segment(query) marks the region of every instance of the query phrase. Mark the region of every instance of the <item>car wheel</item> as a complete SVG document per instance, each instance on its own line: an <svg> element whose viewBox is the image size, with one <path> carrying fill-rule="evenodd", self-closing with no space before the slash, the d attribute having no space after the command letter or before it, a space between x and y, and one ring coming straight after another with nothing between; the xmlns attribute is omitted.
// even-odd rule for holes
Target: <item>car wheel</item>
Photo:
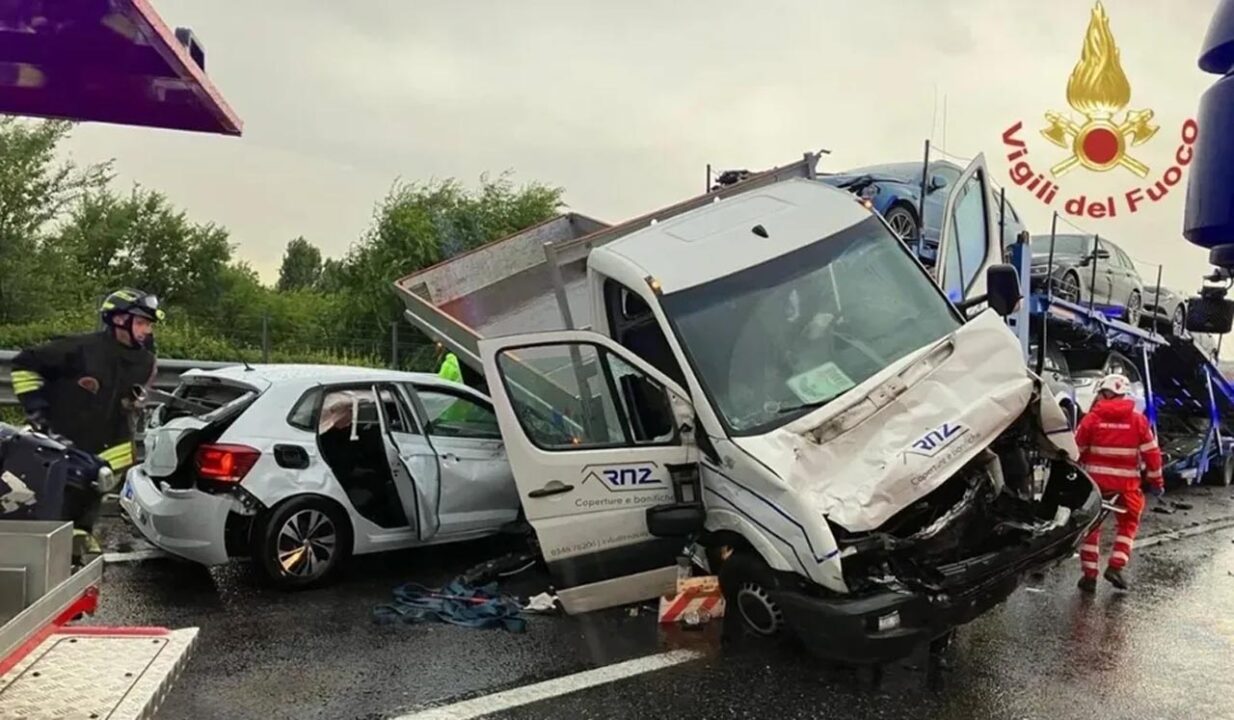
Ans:
<svg viewBox="0 0 1234 720"><path fill-rule="evenodd" d="M779 636L784 626L784 614L772 597L772 592L779 587L779 582L774 572L756 552L746 549L738 550L724 562L719 574L720 585L725 598L726 617L738 623L741 630L748 634L766 638Z"/></svg>
<svg viewBox="0 0 1234 720"><path fill-rule="evenodd" d="M1082 297L1082 286L1078 274L1073 271L1066 271L1056 283L1054 291L1054 296L1058 299L1075 304L1080 304Z"/></svg>
<svg viewBox="0 0 1234 720"><path fill-rule="evenodd" d="M1138 326L1140 320L1142 315L1142 299L1139 291L1133 291L1128 300L1126 308L1123 315L1124 322L1133 326Z"/></svg>
<svg viewBox="0 0 1234 720"><path fill-rule="evenodd" d="M323 584L334 577L350 555L352 544L352 530L345 512L335 503L324 498L311 496L298 496L282 503L270 511L255 533L256 547L254 554L266 576L276 585L285 589L301 589Z"/></svg>
<svg viewBox="0 0 1234 720"><path fill-rule="evenodd" d="M1171 333L1177 337L1182 337L1185 331L1186 325L1186 311L1184 305L1180 304L1174 311L1171 322Z"/></svg>
<svg viewBox="0 0 1234 720"><path fill-rule="evenodd" d="M914 241L919 237L920 227L914 212L906 205L898 204L892 206L884 216L886 222L901 240L907 242Z"/></svg>

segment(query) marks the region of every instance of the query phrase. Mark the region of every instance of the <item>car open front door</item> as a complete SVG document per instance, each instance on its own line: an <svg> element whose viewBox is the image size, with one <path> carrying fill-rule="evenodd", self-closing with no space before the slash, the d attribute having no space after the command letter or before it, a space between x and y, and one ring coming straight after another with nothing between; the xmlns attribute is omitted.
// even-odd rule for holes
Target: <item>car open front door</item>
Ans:
<svg viewBox="0 0 1234 720"><path fill-rule="evenodd" d="M648 529L647 510L682 501L682 488L697 487L697 453L692 434L694 412L685 391L665 375L605 336L581 330L515 336L481 341L479 345L492 397L523 508L539 539L540 546L566 612L575 613L649 599L673 590L675 577L674 560L686 543L686 536L654 537Z"/></svg>
<svg viewBox="0 0 1234 720"><path fill-rule="evenodd" d="M992 265L1002 263L1002 243L996 229L997 208L991 206L989 174L983 155L979 154L968 166L950 190L944 209L937 266L939 283L952 301L958 303L986 292L986 271Z"/></svg>

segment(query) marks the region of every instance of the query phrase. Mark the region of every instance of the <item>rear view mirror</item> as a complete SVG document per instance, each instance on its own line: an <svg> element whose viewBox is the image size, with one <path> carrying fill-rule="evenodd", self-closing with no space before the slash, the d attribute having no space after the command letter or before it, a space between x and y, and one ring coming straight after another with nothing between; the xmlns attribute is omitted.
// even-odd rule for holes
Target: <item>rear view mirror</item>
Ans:
<svg viewBox="0 0 1234 720"><path fill-rule="evenodd" d="M1007 317L1014 311L1022 296L1020 290L1020 277L1014 267L1008 264L998 264L990 267L987 271L987 300L989 304L1000 316Z"/></svg>
<svg viewBox="0 0 1234 720"><path fill-rule="evenodd" d="M944 188L947 186L947 181L945 177L936 173L930 177L928 188L931 193Z"/></svg>
<svg viewBox="0 0 1234 720"><path fill-rule="evenodd" d="M1188 302L1186 314L1186 329L1193 333L1224 334L1230 332L1234 323L1234 301L1227 299L1223 288L1205 288L1199 297L1193 298Z"/></svg>
<svg viewBox="0 0 1234 720"><path fill-rule="evenodd" d="M1109 259L1111 255L1110 251L1104 248L1099 248L1093 252L1093 257L1100 260Z"/></svg>
<svg viewBox="0 0 1234 720"><path fill-rule="evenodd" d="M703 530L706 513L701 503L672 503L647 508L646 515L648 530L654 537L687 537Z"/></svg>

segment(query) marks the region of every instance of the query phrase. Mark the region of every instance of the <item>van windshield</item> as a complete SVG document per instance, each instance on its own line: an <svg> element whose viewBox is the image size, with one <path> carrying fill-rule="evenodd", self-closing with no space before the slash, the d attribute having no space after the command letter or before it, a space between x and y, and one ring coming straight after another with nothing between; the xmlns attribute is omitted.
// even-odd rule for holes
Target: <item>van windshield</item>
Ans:
<svg viewBox="0 0 1234 720"><path fill-rule="evenodd" d="M753 435L778 427L838 397L901 358L953 332L961 323L955 311L902 245L877 218L872 217L838 233L757 266L664 297L662 303L711 400L734 435Z"/></svg>

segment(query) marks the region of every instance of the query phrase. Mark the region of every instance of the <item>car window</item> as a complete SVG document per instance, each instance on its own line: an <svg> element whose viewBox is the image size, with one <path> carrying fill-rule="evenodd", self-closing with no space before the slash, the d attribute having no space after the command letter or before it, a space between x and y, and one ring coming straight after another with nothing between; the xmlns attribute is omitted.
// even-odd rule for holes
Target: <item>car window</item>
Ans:
<svg viewBox="0 0 1234 720"><path fill-rule="evenodd" d="M333 430L352 431L357 432L368 429L378 424L379 420L371 389L364 388L332 389L325 394L317 424L318 433L323 434Z"/></svg>
<svg viewBox="0 0 1234 720"><path fill-rule="evenodd" d="M425 423L429 435L445 437L457 437L483 439L501 439L501 434L495 413L490 407L462 394L441 389L418 386L415 390L425 411Z"/></svg>
<svg viewBox="0 0 1234 720"><path fill-rule="evenodd" d="M946 184L942 190L945 191L957 182L961 173L960 170L948 165L936 165L931 170L931 174L940 176L945 180Z"/></svg>
<svg viewBox="0 0 1234 720"><path fill-rule="evenodd" d="M415 422L411 415L402 398L394 387L390 385L384 385L379 388L383 411L388 425L388 429L392 432L414 434L418 432Z"/></svg>
<svg viewBox="0 0 1234 720"><path fill-rule="evenodd" d="M322 393L322 389L314 389L305 393L297 402L289 414L287 420L290 425L299 429L313 431L313 417Z"/></svg>
<svg viewBox="0 0 1234 720"><path fill-rule="evenodd" d="M1123 267L1129 270L1135 270L1135 266L1134 261L1120 248L1114 245L1114 249Z"/></svg>

